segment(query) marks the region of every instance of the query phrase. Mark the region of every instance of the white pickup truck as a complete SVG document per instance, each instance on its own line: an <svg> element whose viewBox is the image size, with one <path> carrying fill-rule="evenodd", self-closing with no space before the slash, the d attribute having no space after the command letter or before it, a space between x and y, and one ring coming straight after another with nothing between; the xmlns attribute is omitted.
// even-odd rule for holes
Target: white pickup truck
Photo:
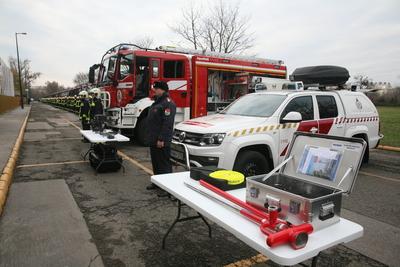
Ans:
<svg viewBox="0 0 400 267"><path fill-rule="evenodd" d="M189 153L189 159L193 165L213 166L240 171L247 176L266 173L283 160L294 131L302 131L349 137L358 137L363 139L367 142L370 149L376 147L381 139L379 117L377 110L373 104L363 93L346 91L279 91L248 94L238 99L218 114L187 120L176 125L171 148L171 156L176 161L184 163L182 147L173 143L182 143L186 145ZM367 149L364 158L364 163L368 161L369 154Z"/></svg>

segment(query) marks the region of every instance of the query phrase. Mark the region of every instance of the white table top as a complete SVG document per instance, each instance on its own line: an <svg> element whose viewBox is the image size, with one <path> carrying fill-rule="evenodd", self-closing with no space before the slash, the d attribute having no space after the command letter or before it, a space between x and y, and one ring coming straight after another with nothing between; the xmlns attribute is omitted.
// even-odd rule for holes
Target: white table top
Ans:
<svg viewBox="0 0 400 267"><path fill-rule="evenodd" d="M282 265L294 265L316 256L319 252L341 243L345 243L363 236L363 227L346 219L340 218L340 221L330 226L310 234L308 242L305 248L297 250L292 249L289 245L284 245L273 248L268 247L266 243L266 236L260 231L258 226L241 215L237 211L208 198L193 190L184 185L185 182L195 185L200 186L198 182L190 178L189 172L176 173L152 176L151 181L206 217L234 235L251 247L266 256L273 261ZM229 191L229 193L245 201L245 188ZM215 193L208 191L212 194Z"/></svg>
<svg viewBox="0 0 400 267"><path fill-rule="evenodd" d="M114 139L108 139L107 136L100 135L99 133L96 133L91 130L80 130L80 133L92 143L97 143L116 142L126 142L130 140L129 138L125 136L120 134L116 134L114 137Z"/></svg>

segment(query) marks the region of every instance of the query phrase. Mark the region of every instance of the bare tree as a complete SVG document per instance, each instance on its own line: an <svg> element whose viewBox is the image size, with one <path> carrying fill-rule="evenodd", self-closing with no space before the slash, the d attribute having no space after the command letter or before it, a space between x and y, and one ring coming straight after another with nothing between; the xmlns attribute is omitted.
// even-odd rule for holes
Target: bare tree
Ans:
<svg viewBox="0 0 400 267"><path fill-rule="evenodd" d="M33 82L41 76L41 72L33 72L31 69L30 63L31 61L27 59L20 61L21 77L22 87L23 89L30 88L31 88ZM14 84L15 90L19 90L18 65L17 59L13 57L9 57L9 62L11 71L13 75L14 80Z"/></svg>
<svg viewBox="0 0 400 267"><path fill-rule="evenodd" d="M133 44L135 44L142 48L151 48L152 45L153 47L154 39L152 37L148 36L141 36L143 37L136 38L133 42Z"/></svg>
<svg viewBox="0 0 400 267"><path fill-rule="evenodd" d="M254 46L254 33L249 32L249 17L245 16L241 16L240 11L239 4L233 4L220 0L207 11L203 13L203 9L196 6L192 3L187 7L182 9L182 20L177 22L175 26L169 27L175 32L192 45L196 49L200 48L218 52L229 53L240 53Z"/></svg>
<svg viewBox="0 0 400 267"><path fill-rule="evenodd" d="M358 74L354 76L353 79L361 86L367 87L373 84L373 80L368 77L368 76L362 74Z"/></svg>
<svg viewBox="0 0 400 267"><path fill-rule="evenodd" d="M174 25L169 27L187 41L193 45L194 49L203 48L203 46L201 42L205 35L203 25L205 21L204 20L201 15L200 8L194 4L194 1L190 1L188 6L187 6L181 10L182 20L178 22Z"/></svg>
<svg viewBox="0 0 400 267"><path fill-rule="evenodd" d="M49 93L53 93L63 91L65 90L65 88L62 84L61 86L57 81L47 81L45 84L45 90Z"/></svg>
<svg viewBox="0 0 400 267"><path fill-rule="evenodd" d="M78 86L79 85L87 84L89 82L88 73L82 72L80 72L76 74L73 80L73 83Z"/></svg>

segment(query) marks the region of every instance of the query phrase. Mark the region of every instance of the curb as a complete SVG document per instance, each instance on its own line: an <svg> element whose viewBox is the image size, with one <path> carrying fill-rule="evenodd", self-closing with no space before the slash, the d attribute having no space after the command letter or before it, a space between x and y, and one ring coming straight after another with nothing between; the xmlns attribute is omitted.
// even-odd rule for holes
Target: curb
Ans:
<svg viewBox="0 0 400 267"><path fill-rule="evenodd" d="M13 175L16 165L17 160L19 155L20 148L22 144L27 123L31 110L29 110L21 127L13 148L9 158L1 174L0 179L0 217L2 214L6 201L9 188L11 184Z"/></svg>
<svg viewBox="0 0 400 267"><path fill-rule="evenodd" d="M383 150L398 152L400 152L400 147L396 147L383 145L380 145L376 148Z"/></svg>

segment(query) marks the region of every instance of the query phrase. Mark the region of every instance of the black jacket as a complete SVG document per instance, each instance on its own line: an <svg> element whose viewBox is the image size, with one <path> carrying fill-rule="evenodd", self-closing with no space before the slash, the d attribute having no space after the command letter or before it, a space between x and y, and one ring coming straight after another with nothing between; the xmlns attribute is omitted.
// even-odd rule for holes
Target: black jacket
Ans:
<svg viewBox="0 0 400 267"><path fill-rule="evenodd" d="M164 146L169 146L171 142L173 133L174 126L174 122L176 110L176 106L174 102L170 99L167 93L164 93L161 97L156 97L154 102L151 106L148 113L146 127L147 125L147 141L149 146L156 146L157 141L164 141Z"/></svg>
<svg viewBox="0 0 400 267"><path fill-rule="evenodd" d="M91 101L90 106L90 110L92 118L93 117L96 115L103 115L103 106L100 98L94 97Z"/></svg>

